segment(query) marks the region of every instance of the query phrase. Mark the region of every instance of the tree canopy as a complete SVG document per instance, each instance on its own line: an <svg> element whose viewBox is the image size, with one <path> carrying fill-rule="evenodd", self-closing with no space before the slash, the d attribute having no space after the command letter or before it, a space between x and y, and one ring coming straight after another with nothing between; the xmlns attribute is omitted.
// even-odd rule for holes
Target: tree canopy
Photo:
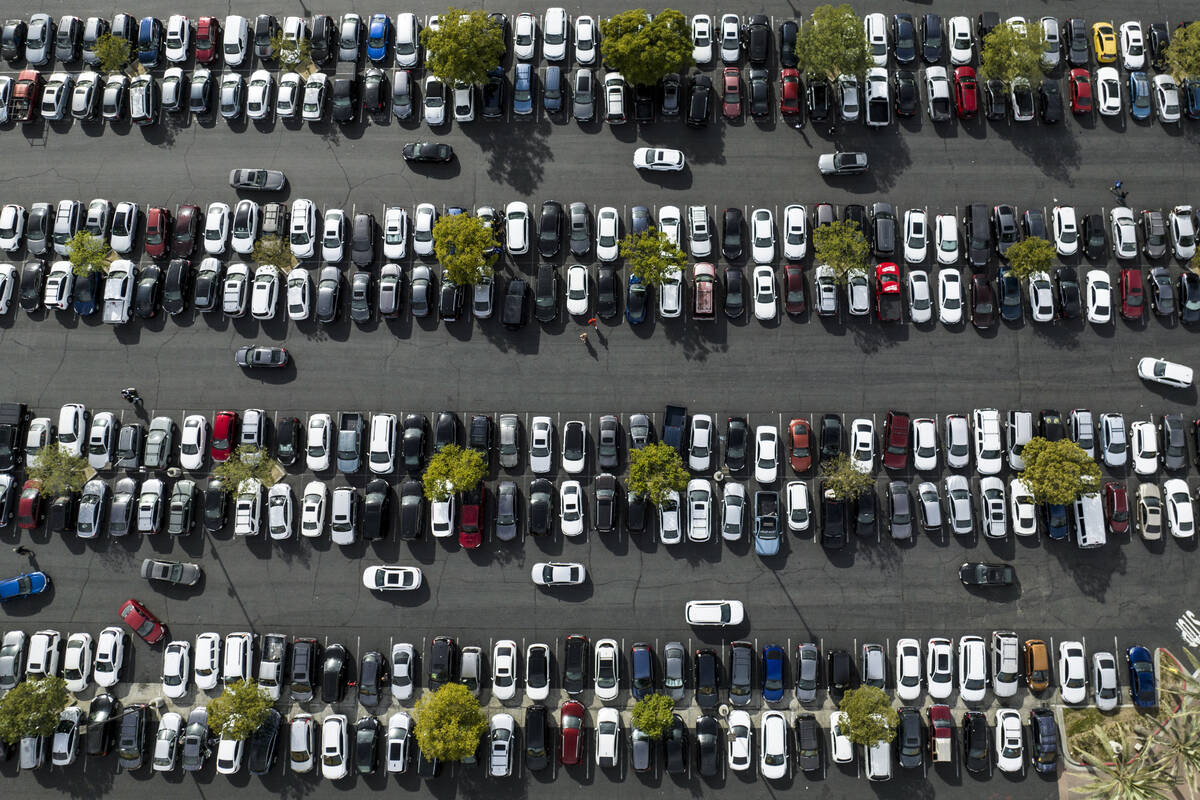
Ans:
<svg viewBox="0 0 1200 800"><path fill-rule="evenodd" d="M128 64L132 57L132 43L124 38L107 32L97 38L94 52L98 61L99 71L106 73L114 73L120 71Z"/></svg>
<svg viewBox="0 0 1200 800"><path fill-rule="evenodd" d="M1063 504L1072 503L1082 495L1099 491L1101 474L1098 464L1079 445L1068 439L1053 441L1037 436L1026 443L1021 454L1026 467L1019 475L1032 494L1036 503Z"/></svg>
<svg viewBox="0 0 1200 800"><path fill-rule="evenodd" d="M466 214L440 216L433 227L434 249L436 257L453 282L460 286L472 286L493 274L492 266L496 261L500 245L491 226L480 217Z"/></svg>
<svg viewBox="0 0 1200 800"><path fill-rule="evenodd" d="M53 497L68 491L79 491L87 480L89 467L85 457L72 455L55 440L39 450L33 464L28 471L27 477L41 482L41 490L44 496Z"/></svg>
<svg viewBox="0 0 1200 800"><path fill-rule="evenodd" d="M1052 266L1056 255L1056 249L1053 243L1040 237L1034 236L1029 236L1009 246L1006 255L1009 265L1017 279L1026 280L1034 272L1048 272Z"/></svg>
<svg viewBox="0 0 1200 800"><path fill-rule="evenodd" d="M85 230L80 230L67 242L68 258L72 266L72 270L75 275L83 277L93 272L106 273L110 266L109 256L111 251L107 242L101 237L96 236Z"/></svg>
<svg viewBox="0 0 1200 800"><path fill-rule="evenodd" d="M873 63L868 48L863 21L849 5L823 5L814 9L809 20L801 26L797 34L796 53L800 69L813 76L823 76L832 81L840 75L862 76Z"/></svg>
<svg viewBox="0 0 1200 800"><path fill-rule="evenodd" d="M687 18L679 10L667 9L652 17L643 9L632 9L601 19L599 24L601 33L601 54L608 67L618 72L631 84L652 85L665 75L672 73L682 73L694 65L692 42Z"/></svg>
<svg viewBox="0 0 1200 800"><path fill-rule="evenodd" d="M487 13L480 9L469 11L451 7L440 15L438 30L428 26L422 29L420 35L421 43L426 49L426 66L428 71L449 83L460 82L471 84L486 82L488 70L499 65L506 49L504 34L499 25L488 17Z"/></svg>
<svg viewBox="0 0 1200 800"><path fill-rule="evenodd" d="M1186 80L1200 78L1200 20L1181 28L1176 28L1171 35L1171 40L1165 51L1164 57L1167 70L1180 84Z"/></svg>
<svg viewBox="0 0 1200 800"><path fill-rule="evenodd" d="M661 506L670 491L683 492L691 475L684 468L678 449L659 441L631 451L629 461L628 489L644 496L655 506Z"/></svg>
<svg viewBox="0 0 1200 800"><path fill-rule="evenodd" d="M214 465L213 474L222 479L228 487L238 487L247 479L256 479L267 487L275 482L273 475L277 464L264 449L247 445L237 446L226 461Z"/></svg>
<svg viewBox="0 0 1200 800"><path fill-rule="evenodd" d="M814 259L817 264L829 266L833 270L837 283L846 284L848 274L855 270L867 270L869 265L870 248L858 224L851 220L838 220L829 224L816 227L812 234L814 249Z"/></svg>
<svg viewBox="0 0 1200 800"><path fill-rule="evenodd" d="M269 694L254 681L240 680L225 686L222 694L208 702L209 723L210 729L220 736L240 741L248 739L265 721L273 704Z"/></svg>
<svg viewBox="0 0 1200 800"><path fill-rule="evenodd" d="M64 678L56 676L48 676L41 679L32 679L20 682L0 698L0 739L13 746L26 736L49 736L57 725L61 712L67 708L71 701Z"/></svg>
<svg viewBox="0 0 1200 800"><path fill-rule="evenodd" d="M423 696L416 705L414 733L421 751L428 758L446 762L460 761L475 753L488 726L487 720L471 690L461 683L446 683L435 692Z"/></svg>
<svg viewBox="0 0 1200 800"><path fill-rule="evenodd" d="M875 480L872 474L861 471L854 466L848 454L843 453L830 460L822 461L821 468L823 488L831 491L834 497L840 500L852 499L874 489Z"/></svg>
<svg viewBox="0 0 1200 800"><path fill-rule="evenodd" d="M1023 28L1007 23L1000 23L984 39L981 49L979 74L986 79L999 79L1008 87L1014 78L1023 77L1032 82L1041 77L1041 60L1044 49L1044 33L1041 24L1025 24Z"/></svg>
<svg viewBox="0 0 1200 800"><path fill-rule="evenodd" d="M635 702L632 712L632 723L634 727L644 732L653 739L661 739L669 730L673 720L674 712L674 702L670 697L660 694L650 694Z"/></svg>
<svg viewBox="0 0 1200 800"><path fill-rule="evenodd" d="M488 469L484 457L479 451L451 444L444 447L430 458L423 476L424 496L431 501L442 501L459 492L473 488L486 477Z"/></svg>
<svg viewBox="0 0 1200 800"><path fill-rule="evenodd" d="M883 690L874 686L864 685L854 689L847 690L839 703L839 709L847 714L845 725L845 733L852 743L867 747L894 739L899 720L897 711L892 707L892 700Z"/></svg>
<svg viewBox="0 0 1200 800"><path fill-rule="evenodd" d="M657 227L651 227L638 234L628 234L619 241L619 253L628 266L630 273L637 276L643 284L653 287L661 285L672 270L681 269L681 265L687 262L683 252Z"/></svg>

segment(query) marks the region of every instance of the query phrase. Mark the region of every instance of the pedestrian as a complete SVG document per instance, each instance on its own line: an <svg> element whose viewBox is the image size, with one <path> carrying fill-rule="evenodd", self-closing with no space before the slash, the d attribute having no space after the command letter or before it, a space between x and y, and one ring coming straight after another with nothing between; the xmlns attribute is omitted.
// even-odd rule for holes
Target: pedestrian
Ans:
<svg viewBox="0 0 1200 800"><path fill-rule="evenodd" d="M586 343L588 339L588 335L586 331L579 333L579 341Z"/></svg>
<svg viewBox="0 0 1200 800"><path fill-rule="evenodd" d="M1120 203L1121 202L1123 206L1126 202L1128 192L1124 191L1121 191L1119 194Z"/></svg>
<svg viewBox="0 0 1200 800"><path fill-rule="evenodd" d="M828 130L828 135L832 136L836 134L836 125L830 125L829 129Z"/></svg>
<svg viewBox="0 0 1200 800"><path fill-rule="evenodd" d="M1121 180L1117 179L1114 184L1114 190L1118 190L1117 191L1121 190L1123 185Z"/></svg>
<svg viewBox="0 0 1200 800"><path fill-rule="evenodd" d="M587 325L590 327L594 327L598 326L598 319L593 316L587 320Z"/></svg>

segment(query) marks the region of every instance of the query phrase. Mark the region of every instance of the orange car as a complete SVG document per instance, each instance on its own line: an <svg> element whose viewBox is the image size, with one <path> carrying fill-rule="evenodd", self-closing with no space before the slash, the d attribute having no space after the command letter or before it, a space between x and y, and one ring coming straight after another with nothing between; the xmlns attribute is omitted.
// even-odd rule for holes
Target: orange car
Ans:
<svg viewBox="0 0 1200 800"><path fill-rule="evenodd" d="M1024 645L1024 656L1026 681L1030 691L1039 692L1046 690L1050 683L1050 673L1049 658L1046 643L1042 640L1025 640Z"/></svg>

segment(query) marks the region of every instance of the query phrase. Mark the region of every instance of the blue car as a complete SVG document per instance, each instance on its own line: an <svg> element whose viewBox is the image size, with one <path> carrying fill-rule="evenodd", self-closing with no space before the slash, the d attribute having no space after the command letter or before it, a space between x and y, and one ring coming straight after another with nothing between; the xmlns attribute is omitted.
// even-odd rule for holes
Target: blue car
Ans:
<svg viewBox="0 0 1200 800"><path fill-rule="evenodd" d="M148 16L141 19L139 23L137 38L137 59L139 64L152 67L158 65L161 53L163 34L162 24L156 17Z"/></svg>
<svg viewBox="0 0 1200 800"><path fill-rule="evenodd" d="M1147 73L1143 71L1136 71L1129 74L1128 80L1129 84L1129 99L1131 116L1136 120L1146 120L1150 118L1152 112L1150 82Z"/></svg>
<svg viewBox="0 0 1200 800"><path fill-rule="evenodd" d="M628 280L625 314L627 321L631 324L642 324L647 318L648 294L646 285L642 283L639 277L631 274Z"/></svg>
<svg viewBox="0 0 1200 800"><path fill-rule="evenodd" d="M370 60L377 63L386 60L388 44L391 37L390 18L384 14L374 14L370 19L367 38L367 55Z"/></svg>
<svg viewBox="0 0 1200 800"><path fill-rule="evenodd" d="M13 599L30 596L44 592L50 584L48 577L41 571L29 573L24 573L15 577L0 582L0 602L5 602Z"/></svg>
<svg viewBox="0 0 1200 800"><path fill-rule="evenodd" d="M97 295L99 288L99 271L93 270L86 276L76 276L72 293L74 312L80 316L87 316L96 312L98 308Z"/></svg>
<svg viewBox="0 0 1200 800"><path fill-rule="evenodd" d="M756 554L762 556L774 556L779 553L781 533L779 523L779 498L778 493L771 491L757 491L754 497L754 545Z"/></svg>
<svg viewBox="0 0 1200 800"><path fill-rule="evenodd" d="M521 63L516 66L513 93L513 113L519 115L530 115L533 111L532 65L528 63Z"/></svg>
<svg viewBox="0 0 1200 800"><path fill-rule="evenodd" d="M1148 649L1142 646L1133 646L1126 650L1129 673L1130 690L1131 698L1137 707L1152 708L1157 705L1156 688L1153 660L1151 654Z"/></svg>
<svg viewBox="0 0 1200 800"><path fill-rule="evenodd" d="M1066 506L1059 504L1048 504L1043 506L1047 535L1052 540L1066 540L1069 535L1069 526Z"/></svg>
<svg viewBox="0 0 1200 800"><path fill-rule="evenodd" d="M763 664L763 680L762 693L764 701L771 703L782 701L784 692L784 672L785 656L784 651L780 646L771 644L764 646L762 654Z"/></svg>

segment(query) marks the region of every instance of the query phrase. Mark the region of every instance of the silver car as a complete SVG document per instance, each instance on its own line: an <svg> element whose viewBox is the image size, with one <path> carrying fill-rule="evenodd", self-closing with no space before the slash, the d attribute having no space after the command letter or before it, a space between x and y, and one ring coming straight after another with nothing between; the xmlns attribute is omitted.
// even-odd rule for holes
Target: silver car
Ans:
<svg viewBox="0 0 1200 800"><path fill-rule="evenodd" d="M681 700L684 695L686 664L686 650L680 642L670 642L665 645L664 652L664 687L668 696L675 701Z"/></svg>
<svg viewBox="0 0 1200 800"><path fill-rule="evenodd" d="M417 317L425 317L429 315L431 297L433 292L431 271L428 267L421 265L413 266L411 285L411 294L410 305L413 315Z"/></svg>
<svg viewBox="0 0 1200 800"><path fill-rule="evenodd" d="M974 530L972 515L970 488L967 479L961 475L950 475L945 480L944 489L946 497L946 509L951 531L956 534L963 535L970 535Z"/></svg>
<svg viewBox="0 0 1200 800"><path fill-rule="evenodd" d="M118 481L114 488L113 498L109 513L108 531L110 536L122 536L130 533L133 526L133 520L137 505L138 481L130 476Z"/></svg>
<svg viewBox="0 0 1200 800"><path fill-rule="evenodd" d="M800 703L811 703L815 701L820 671L820 654L818 646L814 643L803 643L797 646L798 654L797 674L795 692Z"/></svg>
<svg viewBox="0 0 1200 800"><path fill-rule="evenodd" d="M518 417L514 414L504 414L499 417L499 435L498 442L499 460L501 467L513 469L518 465L520 448L520 425Z"/></svg>
<svg viewBox="0 0 1200 800"><path fill-rule="evenodd" d="M76 523L76 533L79 538L97 538L103 525L104 512L108 493L108 487L106 482L98 478L94 478L84 484L78 508Z"/></svg>
<svg viewBox="0 0 1200 800"><path fill-rule="evenodd" d="M152 420L147 433L144 449L144 466L148 469L164 469L168 466L173 437L173 423L171 417L159 416Z"/></svg>

